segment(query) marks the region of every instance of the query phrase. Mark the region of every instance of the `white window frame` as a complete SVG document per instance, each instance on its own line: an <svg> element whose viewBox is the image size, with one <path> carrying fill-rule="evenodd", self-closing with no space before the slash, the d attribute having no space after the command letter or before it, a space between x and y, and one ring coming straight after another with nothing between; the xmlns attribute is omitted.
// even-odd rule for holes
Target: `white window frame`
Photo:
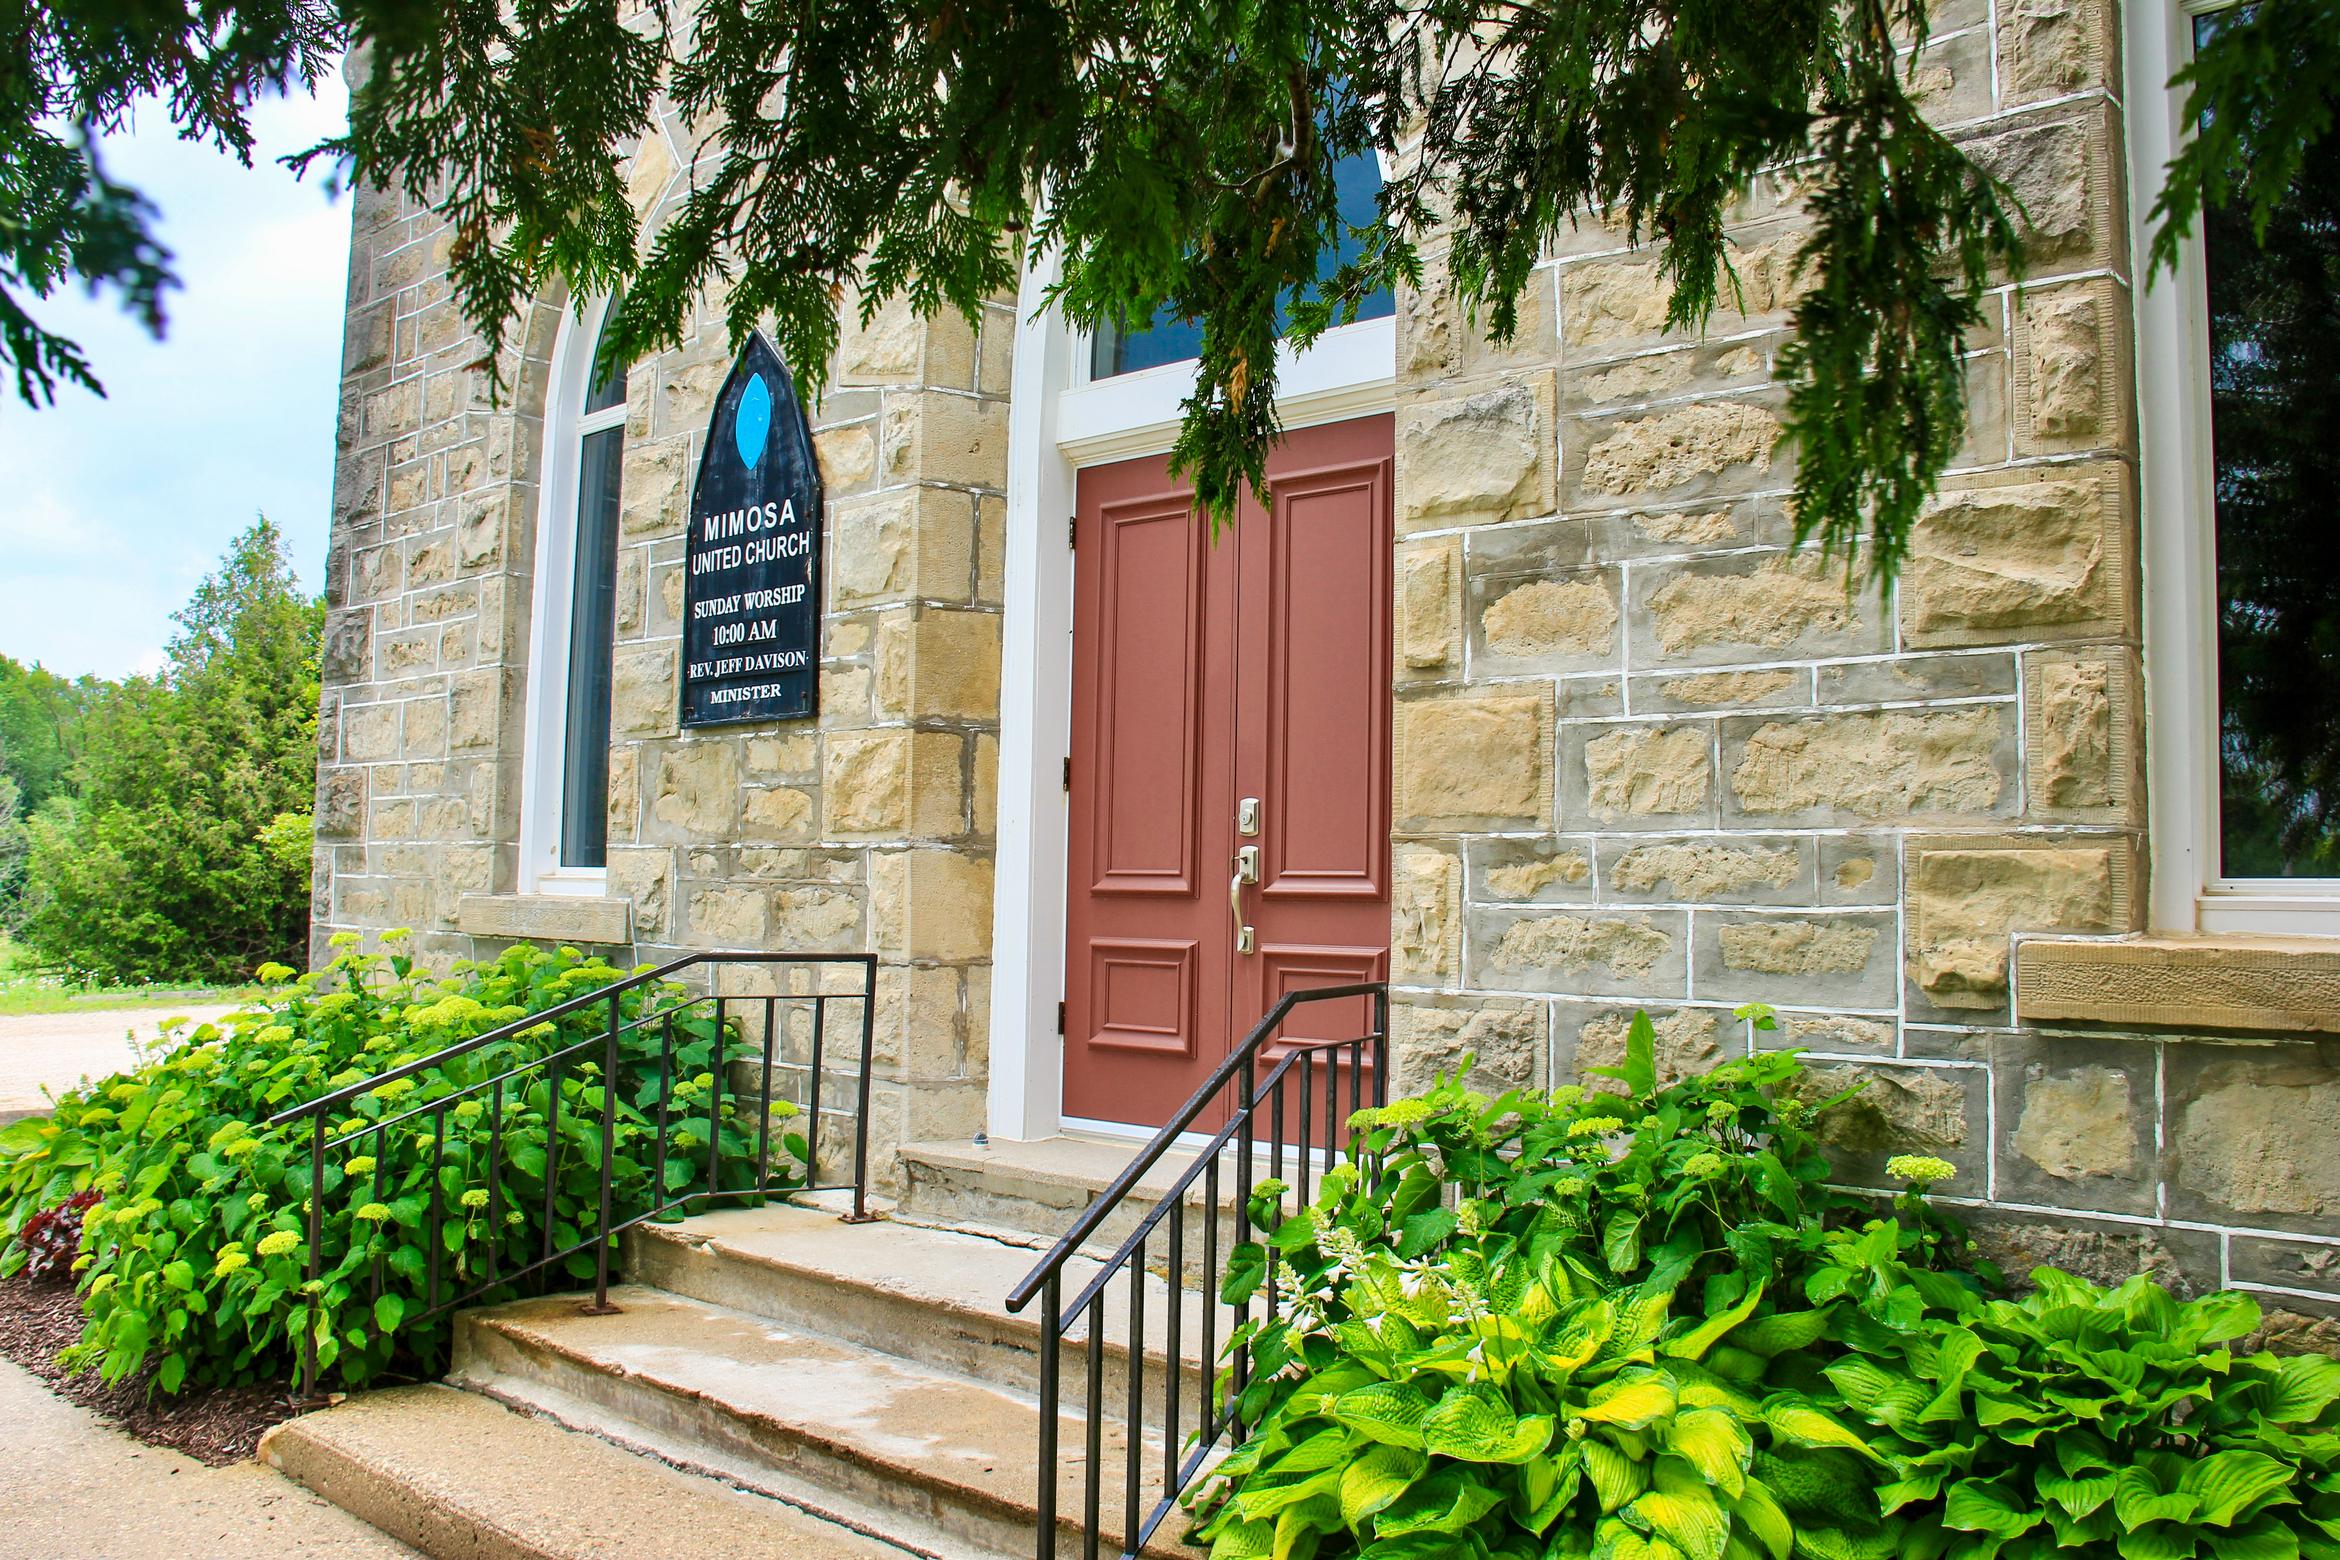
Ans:
<svg viewBox="0 0 2340 1560"><path fill-rule="evenodd" d="M520 892L598 896L607 894L607 868L566 866L559 860L578 489L583 439L589 434L625 424L627 403L581 416L591 379L592 358L610 300L604 297L564 312L555 339L548 384L536 534L533 603L524 713L518 885Z"/></svg>
<svg viewBox="0 0 2340 1560"><path fill-rule="evenodd" d="M2195 19L2232 6L2237 0L2134 0L2123 7L2137 321L2137 391L2141 477L2152 926L2161 932L2340 935L2340 879L2234 879L2221 876L2214 475L2205 251L2198 219L2174 270L2146 279L2152 225L2147 219L2169 163L2189 135L2182 92L2170 92L2166 82L2192 55Z"/></svg>
<svg viewBox="0 0 2340 1560"><path fill-rule="evenodd" d="M1190 361L1092 380L1089 339L1069 329L1047 298L1059 274L1054 254L1027 266L1020 290L1010 400L998 804L987 1115L990 1135L1011 1141L1052 1137L1071 1124L1062 1115L1062 1044L1056 1012L1066 989L1064 929L1069 814L1061 776L1070 745L1073 567L1066 526L1075 509L1078 468L1170 450L1197 371ZM1278 414L1286 427L1308 426L1390 411L1397 393L1395 316L1335 327L1303 354L1278 348Z"/></svg>

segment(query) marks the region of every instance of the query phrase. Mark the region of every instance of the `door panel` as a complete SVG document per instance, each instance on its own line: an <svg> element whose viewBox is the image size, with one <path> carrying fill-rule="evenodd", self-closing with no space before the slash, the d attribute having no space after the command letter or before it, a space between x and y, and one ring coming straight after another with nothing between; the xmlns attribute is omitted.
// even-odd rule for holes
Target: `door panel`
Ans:
<svg viewBox="0 0 2340 1560"><path fill-rule="evenodd" d="M1069 804L1064 1109L1069 1116L1115 1121L1159 1121L1195 1090L1229 1048L1231 945L1227 934L1225 864L1231 852L1233 671L1236 602L1232 548L1214 548L1185 488L1158 457L1083 470L1077 492L1072 743Z"/></svg>
<svg viewBox="0 0 2340 1560"><path fill-rule="evenodd" d="M1240 504L1233 533L1215 543L1160 457L1083 470L1078 489L1064 1100L1068 1116L1144 1124L1166 1120L1268 1007L1288 991L1385 977L1389 923L1390 614L1392 418L1384 416L1290 433L1269 459L1270 505ZM1301 1010L1288 1031L1295 1037L1350 1038L1368 1026L1363 1001ZM1240 890L1241 921L1256 928L1256 952L1238 955L1228 881L1237 846L1261 847L1261 881ZM1311 1083L1345 1102L1358 1080L1317 1069ZM1237 834L1237 801L1260 799L1259 833Z"/></svg>

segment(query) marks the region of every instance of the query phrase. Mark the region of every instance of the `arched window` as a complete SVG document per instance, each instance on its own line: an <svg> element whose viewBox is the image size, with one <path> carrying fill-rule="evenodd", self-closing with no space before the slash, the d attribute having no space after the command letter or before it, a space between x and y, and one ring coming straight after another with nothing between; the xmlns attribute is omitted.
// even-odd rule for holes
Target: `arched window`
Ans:
<svg viewBox="0 0 2340 1560"><path fill-rule="evenodd" d="M624 366L604 371L602 350L614 306L606 299L564 319L550 377L539 521L522 817L523 887L555 892L599 893L605 877L608 837L608 784L619 523L627 384Z"/></svg>
<svg viewBox="0 0 2340 1560"><path fill-rule="evenodd" d="M1097 380L1199 358L1201 343L1200 323L1180 317L1165 305L1145 327L1133 330L1105 327L1092 338L1090 378ZM1346 227L1367 228L1377 219L1377 198L1383 183L1377 156L1370 151L1349 154L1333 166L1338 213ZM1322 279L1354 256L1361 245L1344 230L1319 257L1317 276ZM1357 317L1360 322L1394 315L1394 297L1383 288L1362 301ZM1280 308L1279 324L1289 316Z"/></svg>

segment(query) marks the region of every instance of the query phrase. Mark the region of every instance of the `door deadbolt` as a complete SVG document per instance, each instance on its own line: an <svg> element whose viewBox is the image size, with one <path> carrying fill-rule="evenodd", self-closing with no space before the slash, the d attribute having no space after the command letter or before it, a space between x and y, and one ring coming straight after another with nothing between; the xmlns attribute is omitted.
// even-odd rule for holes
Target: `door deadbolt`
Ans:
<svg viewBox="0 0 2340 1560"><path fill-rule="evenodd" d="M1261 826L1261 799L1254 797L1245 797L1238 802L1236 824L1239 835L1249 837L1259 835Z"/></svg>

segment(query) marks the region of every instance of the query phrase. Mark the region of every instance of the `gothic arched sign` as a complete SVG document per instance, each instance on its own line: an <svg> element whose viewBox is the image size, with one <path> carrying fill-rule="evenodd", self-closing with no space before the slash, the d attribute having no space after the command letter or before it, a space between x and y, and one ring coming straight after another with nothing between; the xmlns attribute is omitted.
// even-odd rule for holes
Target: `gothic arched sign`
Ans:
<svg viewBox="0 0 2340 1560"><path fill-rule="evenodd" d="M680 722L686 727L811 716L818 710L822 497L810 430L787 368L759 333L751 335L717 398L694 485L686 549Z"/></svg>

